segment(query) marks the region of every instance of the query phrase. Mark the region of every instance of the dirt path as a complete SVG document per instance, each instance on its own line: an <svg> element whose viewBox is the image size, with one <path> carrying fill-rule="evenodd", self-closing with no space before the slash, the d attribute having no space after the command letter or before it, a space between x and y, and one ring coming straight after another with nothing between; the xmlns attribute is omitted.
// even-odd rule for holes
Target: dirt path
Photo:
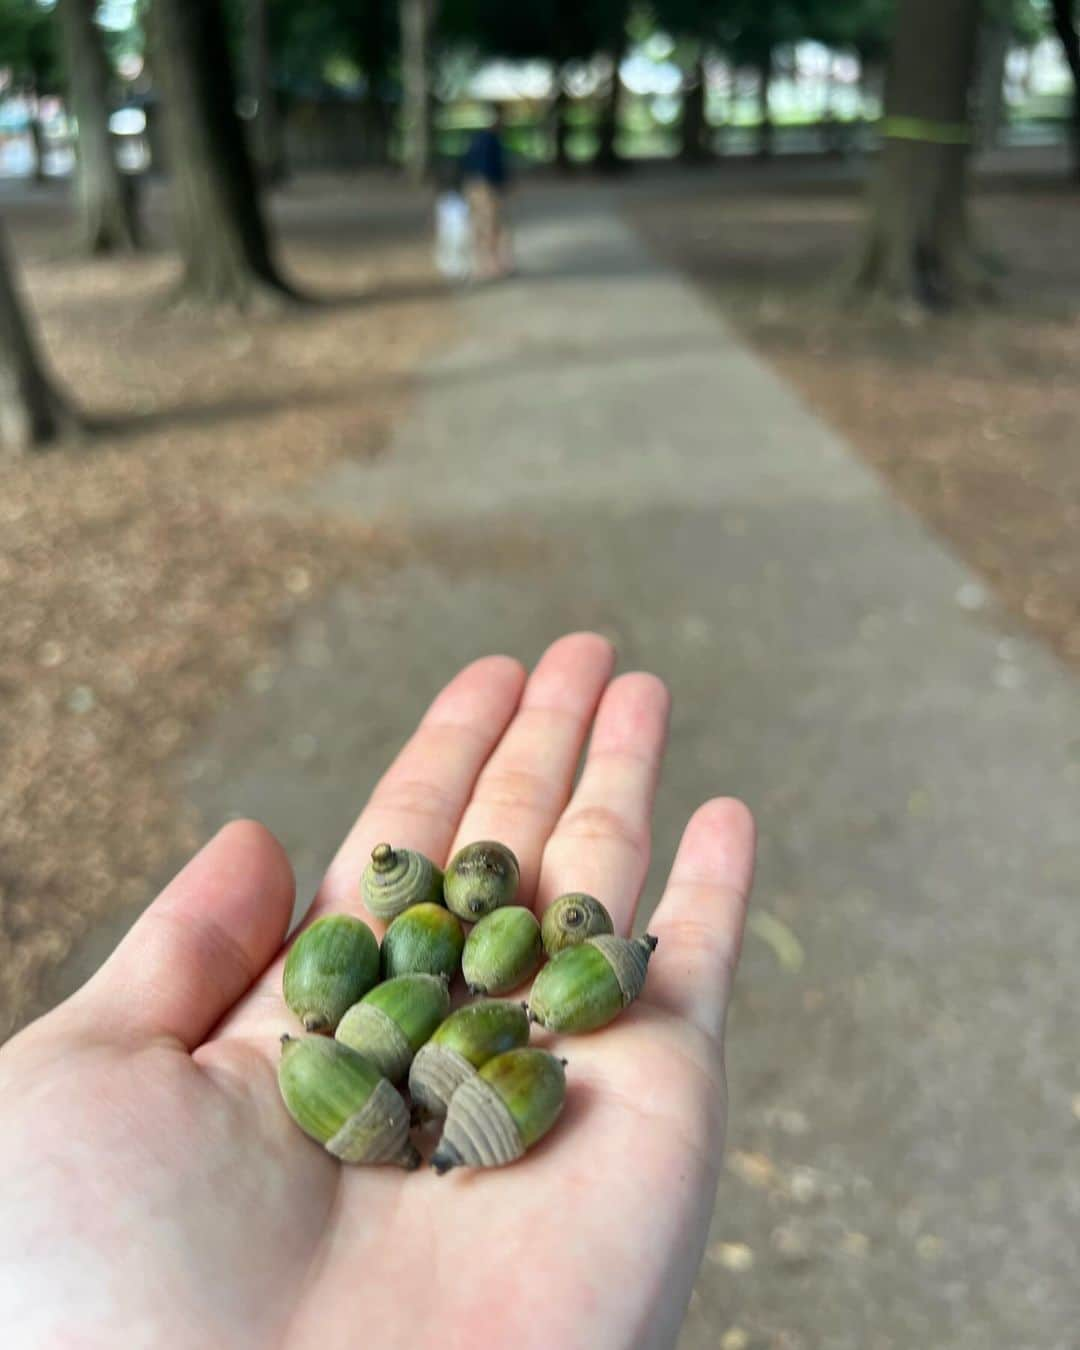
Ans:
<svg viewBox="0 0 1080 1350"><path fill-rule="evenodd" d="M373 464L343 462L314 485L315 502L350 521L398 528L413 541L411 558L378 586L344 587L301 620L285 650L185 761L185 788L210 829L236 812L260 816L286 841L308 896L322 863L429 696L465 660L498 648L531 660L556 633L595 626L617 639L625 668L644 664L668 678L676 698L671 752L658 810L651 903L686 814L704 797L727 790L747 797L763 827L760 880L731 1027L732 1145L707 1256L684 1332L684 1350L1068 1347L1074 1344L1080 1130L1073 988L1078 964L1075 728L1080 694L1064 670L992 608L973 576L946 553L682 280L652 261L603 196L534 189L519 203L522 276L462 302L462 338L426 366L419 394L388 455Z"/></svg>

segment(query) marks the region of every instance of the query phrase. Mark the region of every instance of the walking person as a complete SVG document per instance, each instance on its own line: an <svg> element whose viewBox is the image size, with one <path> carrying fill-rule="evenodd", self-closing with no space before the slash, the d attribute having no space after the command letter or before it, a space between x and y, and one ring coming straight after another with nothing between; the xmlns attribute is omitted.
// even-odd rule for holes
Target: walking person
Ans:
<svg viewBox="0 0 1080 1350"><path fill-rule="evenodd" d="M504 221L504 200L509 181L507 158L502 138L503 120L500 105L492 105L492 124L474 133L462 161L462 172L472 225L474 257L473 276L479 280L489 280L507 276L512 269L509 238Z"/></svg>

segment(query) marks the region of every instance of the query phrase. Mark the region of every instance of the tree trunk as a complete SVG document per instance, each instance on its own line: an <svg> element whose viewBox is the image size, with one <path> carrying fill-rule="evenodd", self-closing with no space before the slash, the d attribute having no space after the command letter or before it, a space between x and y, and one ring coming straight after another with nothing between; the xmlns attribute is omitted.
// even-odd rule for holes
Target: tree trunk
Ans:
<svg viewBox="0 0 1080 1350"><path fill-rule="evenodd" d="M611 78L601 107L596 162L598 168L609 171L619 166L617 142L622 83L621 85L620 66L625 55L626 45L625 23L621 26L611 54L612 66Z"/></svg>
<svg viewBox="0 0 1080 1350"><path fill-rule="evenodd" d="M400 24L403 97L402 120L403 161L409 180L419 184L428 176L432 161L430 78L430 35L433 7L432 0L401 0Z"/></svg>
<svg viewBox="0 0 1080 1350"><path fill-rule="evenodd" d="M60 0L59 11L63 34L71 105L78 127L75 183L80 247L90 254L97 255L136 250L139 246L135 183L118 169L109 124L109 69L101 37L94 21L97 0Z"/></svg>
<svg viewBox="0 0 1080 1350"><path fill-rule="evenodd" d="M766 159L772 156L774 148L773 134L774 130L771 114L769 96L773 70L773 52L770 48L759 65L759 111L760 119L758 149L757 153L760 158Z"/></svg>
<svg viewBox="0 0 1080 1350"><path fill-rule="evenodd" d="M564 81L562 71L558 70L556 76L556 89L553 108L554 128L554 150L555 164L560 172L568 172L571 166L569 151L569 139L570 131L569 112L571 100Z"/></svg>
<svg viewBox="0 0 1080 1350"><path fill-rule="evenodd" d="M39 115L39 99L35 92L34 97L34 112L30 119L29 128L34 150L34 165L33 178L36 183L43 183L48 179L45 170L45 161L46 139L43 125Z"/></svg>
<svg viewBox="0 0 1080 1350"><path fill-rule="evenodd" d="M706 142L707 123L706 112L707 85L704 55L699 53L691 70L685 77L682 108L680 158L688 164L700 163L709 158L709 147Z"/></svg>
<svg viewBox="0 0 1080 1350"><path fill-rule="evenodd" d="M40 357L27 314L21 301L5 236L0 230L0 449L15 453L43 449L78 429L78 421L46 371Z"/></svg>
<svg viewBox="0 0 1080 1350"><path fill-rule="evenodd" d="M1080 37L1078 33L1075 0L1052 0L1053 18L1055 30L1061 42L1074 84L1073 110L1074 168L1076 176L1080 179Z"/></svg>
<svg viewBox="0 0 1080 1350"><path fill-rule="evenodd" d="M882 152L870 198L870 222L855 280L861 290L880 293L898 302L939 309L961 300L985 297L989 290L988 272L971 248L967 219L965 174L970 140L969 101L981 0L954 0L945 6L938 0L901 0L886 84Z"/></svg>
<svg viewBox="0 0 1080 1350"><path fill-rule="evenodd" d="M286 174L280 112L274 87L268 23L267 0L247 0L245 19L247 79L253 114L250 126L250 140L252 156L257 173L262 182L272 184L282 182Z"/></svg>
<svg viewBox="0 0 1080 1350"><path fill-rule="evenodd" d="M179 296L197 303L246 309L261 304L276 304L295 295L281 278L274 262L243 127L236 112L235 90L219 0L155 0L149 9L155 50L155 71L162 90L177 234L184 270Z"/></svg>
<svg viewBox="0 0 1080 1350"><path fill-rule="evenodd" d="M978 38L976 64L978 143L981 147L991 148L999 142L1004 112L1004 85L1005 67L1011 39L1009 24L999 19L989 18L981 27Z"/></svg>

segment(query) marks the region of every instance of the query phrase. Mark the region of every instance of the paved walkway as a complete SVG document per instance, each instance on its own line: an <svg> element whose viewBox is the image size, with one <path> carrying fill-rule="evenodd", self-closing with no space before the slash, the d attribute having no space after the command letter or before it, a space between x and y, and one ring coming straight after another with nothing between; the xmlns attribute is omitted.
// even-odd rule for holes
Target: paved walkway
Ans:
<svg viewBox="0 0 1080 1350"><path fill-rule="evenodd" d="M372 590L343 591L299 627L279 671L232 709L186 767L192 793L211 824L236 811L264 818L294 854L305 893L374 778L439 683L475 654L502 649L531 660L553 636L576 626L597 626L617 639L624 664L662 673L676 695L670 766L660 796L654 875L657 884L687 813L705 796L727 790L747 797L762 823L760 885L731 1027L732 1171L722 1185L710 1249L683 1337L686 1350L717 1346L725 1329L744 1328L751 1347L851 1350L1076 1349L1080 1226L1080 1100L1075 991L1080 959L1078 812L1080 690L1051 659L989 609L979 585L734 336L690 286L651 261L605 197L538 189L521 203L521 278L464 299L462 340L430 366L392 454L377 464L345 464L318 488L323 504L372 520L401 519L418 544L412 561Z"/></svg>

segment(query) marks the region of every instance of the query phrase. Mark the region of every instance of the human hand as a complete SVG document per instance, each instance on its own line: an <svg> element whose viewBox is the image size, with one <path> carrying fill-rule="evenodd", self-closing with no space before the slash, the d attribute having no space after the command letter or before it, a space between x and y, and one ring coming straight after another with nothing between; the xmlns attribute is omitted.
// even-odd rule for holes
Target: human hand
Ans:
<svg viewBox="0 0 1080 1350"><path fill-rule="evenodd" d="M641 1000L601 1033L575 1038L538 1037L569 1059L567 1105L557 1127L520 1163L499 1171L447 1175L343 1167L295 1128L275 1086L280 1032L296 1029L281 997L282 946L294 896L291 869L274 837L255 823L229 824L172 881L87 986L0 1051L0 1321L8 1347L319 1347L535 1347L540 1350L671 1345L685 1310L711 1215L724 1133L723 1026L752 871L753 822L739 802L712 800L688 823L663 899L648 928L660 938ZM656 678L634 673L612 680L613 652L600 637L577 634L554 643L529 677L509 658L490 657L465 668L442 692L380 783L328 870L311 913L360 909L358 878L374 843L387 838L443 861L462 843L489 836L507 842L521 860L521 901L542 908L567 889L595 893L627 932L647 870L652 803L667 730L668 694ZM588 758L576 789L572 777L591 727Z"/></svg>

